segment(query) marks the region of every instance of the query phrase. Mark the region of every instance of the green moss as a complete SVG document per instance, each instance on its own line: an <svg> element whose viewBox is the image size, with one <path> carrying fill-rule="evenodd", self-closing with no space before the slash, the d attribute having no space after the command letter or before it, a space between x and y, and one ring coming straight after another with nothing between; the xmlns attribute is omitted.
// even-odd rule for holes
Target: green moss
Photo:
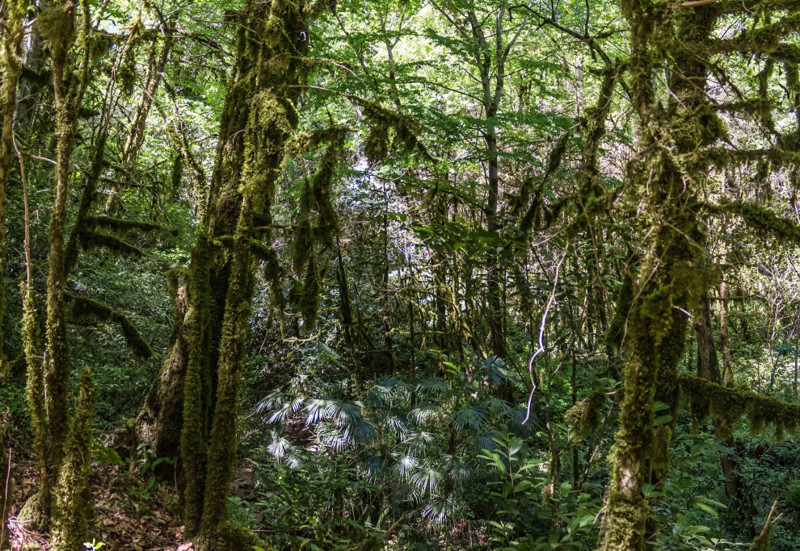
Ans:
<svg viewBox="0 0 800 551"><path fill-rule="evenodd" d="M33 451L36 457L39 474L39 490L35 497L29 500L20 515L34 529L47 530L51 509L51 475L47 464L49 437L46 411L42 397L45 393L44 378L44 367L42 361L42 347L39 324L35 314L33 291L23 283L23 313L21 332L27 368L26 375L26 402L31 421L33 436Z"/></svg>
<svg viewBox="0 0 800 551"><path fill-rule="evenodd" d="M152 357L152 350L149 345L144 339L136 326L124 315L103 302L74 294L66 293L71 305L71 315L73 319L78 320L98 322L108 322L117 324L129 348L137 358L146 359Z"/></svg>
<svg viewBox="0 0 800 551"><path fill-rule="evenodd" d="M682 399L690 411L696 424L710 417L719 418L732 427L744 417L752 434L761 433L765 428L770 427L778 439L786 433L796 433L800 423L800 405L787 403L746 389L727 387L696 377L682 375L678 378Z"/></svg>
<svg viewBox="0 0 800 551"><path fill-rule="evenodd" d="M75 7L69 3L48 6L39 13L36 18L36 25L43 38L53 44L61 44L72 39L75 31L75 22L74 17L69 13Z"/></svg>
<svg viewBox="0 0 800 551"><path fill-rule="evenodd" d="M90 509L88 482L91 465L92 419L97 396L91 371L86 369L79 376L79 397L66 441L64 459L58 474L58 479L54 491L55 498L53 519L54 523L52 550L57 551L75 551L81 548L87 536L88 522L87 516Z"/></svg>
<svg viewBox="0 0 800 551"><path fill-rule="evenodd" d="M602 527L604 538L598 549L602 551L632 551L644 548L645 524L649 509L647 501L643 498L629 500L616 493L606 497L606 510Z"/></svg>
<svg viewBox="0 0 800 551"><path fill-rule="evenodd" d="M578 438L584 438L594 433L598 428L600 421L600 413L606 404L607 398L604 390L599 388L592 390L586 398L578 402L566 412L566 418L575 429Z"/></svg>
<svg viewBox="0 0 800 551"><path fill-rule="evenodd" d="M143 253L141 249L114 236L106 233L89 230L82 231L79 237L81 245L85 250L90 250L98 248L103 248L124 256L140 257Z"/></svg>
<svg viewBox="0 0 800 551"><path fill-rule="evenodd" d="M266 551L272 551L272 548L262 540L252 531L243 526L229 522L224 522L208 533L203 535L197 543L196 551L250 551L258 547L262 548Z"/></svg>
<svg viewBox="0 0 800 551"><path fill-rule="evenodd" d="M127 220L109 216L90 216L85 219L88 226L99 227L114 231L123 232L134 230L145 232L160 230L164 229L162 225L154 223Z"/></svg>

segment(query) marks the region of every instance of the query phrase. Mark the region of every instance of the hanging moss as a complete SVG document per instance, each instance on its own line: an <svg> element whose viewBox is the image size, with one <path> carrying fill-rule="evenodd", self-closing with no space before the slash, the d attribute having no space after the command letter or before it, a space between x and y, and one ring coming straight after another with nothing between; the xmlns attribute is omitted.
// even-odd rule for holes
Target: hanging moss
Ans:
<svg viewBox="0 0 800 551"><path fill-rule="evenodd" d="M69 3L62 3L64 4L50 5L39 12L35 20L35 23L42 37L52 44L61 44L70 40L74 34L75 30L75 21L73 16L68 12L75 8Z"/></svg>
<svg viewBox="0 0 800 551"><path fill-rule="evenodd" d="M567 411L566 418L574 428L577 437L582 439L595 433L600 423L600 414L606 403L607 398L604 390L600 388L594 388L586 398L578 402Z"/></svg>
<svg viewBox="0 0 800 551"><path fill-rule="evenodd" d="M66 441L64 459L58 474L58 478L54 491L55 498L54 509L53 551L75 551L82 548L87 535L88 521L87 515L90 508L88 486L88 481L91 464L92 421L97 395L91 370L85 369L79 376L79 397Z"/></svg>
<svg viewBox="0 0 800 551"><path fill-rule="evenodd" d="M419 140L417 136L421 133L421 126L414 120L404 115L385 108L375 103L359 98L354 98L362 107L369 129L364 145L364 153L372 164L376 164L386 159L390 151L395 150L406 152L417 151L425 160L433 160L425 147Z"/></svg>
<svg viewBox="0 0 800 551"><path fill-rule="evenodd" d="M778 439L786 433L795 434L800 426L800 405L788 403L741 388L726 387L700 378L684 375L678 377L682 399L692 414L695 423L699 423L711 416L718 418L732 426L744 417L752 434L757 434L770 427Z"/></svg>

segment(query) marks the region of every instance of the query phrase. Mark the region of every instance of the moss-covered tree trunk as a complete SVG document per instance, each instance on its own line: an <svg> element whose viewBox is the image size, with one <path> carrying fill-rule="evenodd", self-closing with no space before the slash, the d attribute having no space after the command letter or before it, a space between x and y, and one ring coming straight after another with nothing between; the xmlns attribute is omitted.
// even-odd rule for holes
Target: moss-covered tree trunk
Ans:
<svg viewBox="0 0 800 551"><path fill-rule="evenodd" d="M91 24L88 3L84 1L78 6L71 2L55 2L36 19L39 31L48 43L52 58L52 77L55 111L55 137L56 159L53 208L50 221L44 359L40 371L37 357L42 353L36 350L35 322L31 284L27 285L24 308L23 333L27 358L30 362L28 373L28 397L37 440L35 447L40 454L41 468L38 493L26 506L26 514L36 527L43 528L49 525L54 505L52 491L64 458L65 446L70 434L68 385L70 373L65 314L65 233L72 155L75 145L77 116L89 79L88 38ZM84 52L76 68L73 49ZM40 409L41 396L45 396L44 406ZM78 11L81 16L78 30Z"/></svg>
<svg viewBox="0 0 800 551"><path fill-rule="evenodd" d="M255 225L268 226L272 196L289 140L299 120L295 104L306 79L307 7L280 0L269 2L248 2L243 9L235 63L224 108L218 151L207 204L186 278L186 312L167 357L163 375L183 381L183 403L167 405L182 410L180 454L184 477L185 520L188 536L194 536L196 545L206 549L229 549L233 545L252 545L255 540L225 522L227 498L235 458L239 387L253 294ZM156 415L144 412L153 442L166 427ZM168 404L157 398L161 391L151 393L151 413Z"/></svg>
<svg viewBox="0 0 800 551"><path fill-rule="evenodd" d="M49 451L49 462L52 468L57 469L63 456L63 443L68 431L68 414L67 385L70 373L65 316L65 235L72 155L75 144L78 111L87 85L88 59L84 58L81 74L70 74L69 54L74 45L76 22L76 6L70 2L56 3L50 10L49 16L42 25L47 25L45 36L49 41L52 52L56 129L56 157L53 210L50 218L47 293L46 344L46 371L45 376L46 406L52 441ZM89 28L88 6L84 1L81 5L84 21L78 42L85 47Z"/></svg>
<svg viewBox="0 0 800 551"><path fill-rule="evenodd" d="M52 551L75 551L83 548L83 543L87 540L88 518L91 508L88 481L91 464L92 421L97 395L91 371L87 369L81 373L79 381L79 394L75 411L70 423L69 430L64 446L64 456L54 491L55 496L53 520L52 543Z"/></svg>
<svg viewBox="0 0 800 551"><path fill-rule="evenodd" d="M220 345L216 397L206 478L201 530L207 534L213 533L226 519L227 499L235 457L237 416L239 411L238 396L252 301L254 276L251 244L254 222L268 218L276 181L279 176L287 142L299 122L295 104L300 92L298 88L306 83L307 71L302 59L306 52L307 42L298 38L294 29L307 29L307 15L302 5L296 5L280 0L272 0L267 13L260 13L261 9L257 4L253 6L256 16L251 19L262 38L258 48L257 64L247 76L252 85L251 107L243 138L245 145L240 188L242 197L230 255L230 276L225 302Z"/></svg>
<svg viewBox="0 0 800 551"><path fill-rule="evenodd" d="M705 92L706 64L690 48L705 41L714 26L714 12L700 8L676 13L671 2L622 1L622 7L631 29L631 56L630 65L632 98L641 126L637 155L629 164L626 176L630 197L638 203L646 239L645 252L633 294L635 298L628 316L626 343L627 356L623 372L624 395L621 403L620 424L609 460L611 478L605 494L605 512L600 549L607 551L631 551L644 549L649 507L643 492L645 482L662 483L667 473L671 421L655 424L655 401L663 402L668 409L659 413L674 416L677 398L677 365L683 352L689 311L697 309L701 297L708 286L702 251L696 244L704 242L695 196L701 176L687 171L676 159L711 143L717 138L713 123L716 119L704 120L707 103ZM672 63L669 99L665 102L655 94L653 79L664 63Z"/></svg>
<svg viewBox="0 0 800 551"><path fill-rule="evenodd" d="M188 272L184 275L172 274L172 285L176 316L172 337L160 371L135 422L136 439L148 445L155 456L171 458L177 462L182 484L186 481L185 492L187 524L191 532L197 530L202 512L203 480L213 405L213 394L216 383L216 360L229 270L224 252L216 240L233 234L238 214L240 174L244 151L244 142L239 135L246 124L249 110L247 75L252 71L257 52L253 51L253 38L242 28L237 39L236 61L228 83L228 92L222 114L216 160L208 196L199 198L205 204L200 210L202 214ZM192 396L189 409L183 407L185 395ZM188 417L189 429L183 430Z"/></svg>

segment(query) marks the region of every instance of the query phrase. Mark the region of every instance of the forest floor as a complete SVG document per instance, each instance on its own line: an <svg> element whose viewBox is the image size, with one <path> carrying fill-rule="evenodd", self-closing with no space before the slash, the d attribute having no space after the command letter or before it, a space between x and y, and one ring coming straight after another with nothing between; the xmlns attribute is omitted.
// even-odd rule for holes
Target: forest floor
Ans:
<svg viewBox="0 0 800 551"><path fill-rule="evenodd" d="M182 529L177 493L172 485L158 481L152 476L131 473L129 466L105 465L94 465L90 481L94 499L94 514L89 527L90 538L103 543L102 551L188 551L192 549L191 543L183 543L181 536ZM41 549L49 550L48 537L30 529L16 516L28 498L35 493L38 487L38 473L34 458L17 445L14 450L12 471L13 497L11 514L9 520L9 532L12 551Z"/></svg>

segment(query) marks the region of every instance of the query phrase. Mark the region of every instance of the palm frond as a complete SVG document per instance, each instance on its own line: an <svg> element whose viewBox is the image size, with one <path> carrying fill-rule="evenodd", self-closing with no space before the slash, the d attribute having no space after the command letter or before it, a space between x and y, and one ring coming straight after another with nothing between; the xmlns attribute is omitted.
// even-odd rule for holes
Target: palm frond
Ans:
<svg viewBox="0 0 800 551"><path fill-rule="evenodd" d="M478 406L469 406L455 411L452 415L455 426L460 429L468 428L475 431L482 429L486 423L486 415L482 412L480 410Z"/></svg>

